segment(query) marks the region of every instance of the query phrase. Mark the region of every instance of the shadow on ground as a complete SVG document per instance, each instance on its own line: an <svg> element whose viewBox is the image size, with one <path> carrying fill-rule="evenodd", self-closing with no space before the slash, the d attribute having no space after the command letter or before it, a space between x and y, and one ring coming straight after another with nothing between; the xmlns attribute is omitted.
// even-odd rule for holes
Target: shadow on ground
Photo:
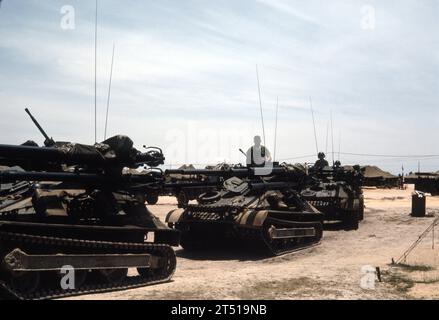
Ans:
<svg viewBox="0 0 439 320"><path fill-rule="evenodd" d="M356 231L354 230L348 230L343 223L344 222L340 222L336 221L338 222L325 222L324 225L324 231ZM360 228L361 226L361 221L360 223Z"/></svg>
<svg viewBox="0 0 439 320"><path fill-rule="evenodd" d="M184 258L194 260L210 260L215 261L226 260L249 261L257 261L266 259L272 257L256 250L252 250L248 248L236 247L224 247L220 248L208 248L188 251L183 249L176 250L176 256L179 258Z"/></svg>

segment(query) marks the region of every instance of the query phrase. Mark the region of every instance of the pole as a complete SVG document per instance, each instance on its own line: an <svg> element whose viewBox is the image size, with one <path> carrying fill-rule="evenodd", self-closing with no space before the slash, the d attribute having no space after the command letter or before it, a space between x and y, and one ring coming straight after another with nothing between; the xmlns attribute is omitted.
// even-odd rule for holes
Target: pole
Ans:
<svg viewBox="0 0 439 320"><path fill-rule="evenodd" d="M402 184L401 189L404 189L405 182L405 178L404 173L405 175L404 169L404 165L402 165Z"/></svg>

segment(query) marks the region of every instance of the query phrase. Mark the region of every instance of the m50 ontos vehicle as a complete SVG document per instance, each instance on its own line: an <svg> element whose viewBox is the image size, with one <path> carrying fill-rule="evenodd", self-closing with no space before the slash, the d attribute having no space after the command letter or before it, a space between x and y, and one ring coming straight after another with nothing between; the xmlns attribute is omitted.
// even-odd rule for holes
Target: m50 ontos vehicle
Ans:
<svg viewBox="0 0 439 320"><path fill-rule="evenodd" d="M169 226L181 231L181 244L185 250L208 249L227 246L240 246L269 255L280 255L318 243L322 237L323 227L323 215L301 198L298 192L306 176L305 171L298 167L283 165L276 165L269 174L259 175L258 171L264 168L231 168L227 170L179 170L180 174L196 174L213 175L224 180L217 189L200 195L197 204L189 204L182 208L171 211L165 219Z"/></svg>
<svg viewBox="0 0 439 320"><path fill-rule="evenodd" d="M217 172L226 172L232 169L244 168L240 165L230 165L225 163L221 163L214 166L208 166L204 169L200 170L195 169L195 167L191 165L184 165L176 170L165 170L165 183L163 186L162 194L176 197L179 207L184 207L189 204L189 201L198 199L199 196L209 191L213 191L221 185L224 180L222 176L214 173ZM188 172L192 172L194 174L188 174Z"/></svg>
<svg viewBox="0 0 439 320"><path fill-rule="evenodd" d="M310 185L301 191L301 196L305 199L317 209L323 213L326 221L341 221L346 230L356 230L359 226L359 221L364 220L364 196L361 188L363 179L363 175L360 167L356 166L349 168L345 168L338 165L331 167L327 167L316 170L311 168L309 173L312 178Z"/></svg>
<svg viewBox="0 0 439 320"><path fill-rule="evenodd" d="M0 184L6 186L0 194L0 294L7 298L30 299L44 299L125 289L168 281L176 269L176 258L171 245L179 245L179 235L177 231L169 229L144 206L149 191L155 189L163 180L162 172L151 169L149 174L140 175L123 173L123 168L135 168L142 166L155 167L163 163L164 159L161 149L151 148L142 153L135 149L131 140L125 136L116 136L96 145L86 145L71 143L54 143L37 124L46 138L45 147L40 147L33 143L22 145L0 145L0 165L19 166L24 170L7 169L0 172ZM61 281L67 269L74 273L74 282L63 286ZM128 268L137 268L137 275L128 276ZM149 235L154 235L154 241L150 239Z"/></svg>

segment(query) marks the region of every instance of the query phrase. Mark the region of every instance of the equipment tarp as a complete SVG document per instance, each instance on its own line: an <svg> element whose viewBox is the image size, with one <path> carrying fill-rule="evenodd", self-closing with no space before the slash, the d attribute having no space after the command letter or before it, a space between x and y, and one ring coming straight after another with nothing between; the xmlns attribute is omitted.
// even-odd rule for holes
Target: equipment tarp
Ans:
<svg viewBox="0 0 439 320"><path fill-rule="evenodd" d="M187 165L185 164L183 165L177 169L181 170L195 170L196 168L191 164Z"/></svg>
<svg viewBox="0 0 439 320"><path fill-rule="evenodd" d="M65 154L74 159L78 158L87 159L91 161L99 159L112 159L117 157L123 159L127 159L132 156L133 148L133 141L129 137L121 135L117 135L108 139L101 143L98 143L93 146L74 143L61 143L57 145L58 149L64 152Z"/></svg>

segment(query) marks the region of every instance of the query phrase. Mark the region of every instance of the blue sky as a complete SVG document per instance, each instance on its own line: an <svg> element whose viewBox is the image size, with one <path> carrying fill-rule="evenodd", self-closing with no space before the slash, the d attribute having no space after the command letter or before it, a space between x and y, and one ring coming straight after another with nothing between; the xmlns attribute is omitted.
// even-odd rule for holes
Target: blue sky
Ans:
<svg viewBox="0 0 439 320"><path fill-rule="evenodd" d="M163 147L168 164L191 163L238 162L243 160L238 148L247 148L255 134L262 134L255 66L258 65L266 130L266 145L273 151L276 100L279 96L279 113L277 159L284 159L316 154L309 98L313 99L319 148L325 152L330 109L333 113L335 150L344 153L415 155L439 154L438 127L439 34L438 29L439 1L381 1L315 0L307 1L267 0L215 1L187 0L125 1L99 0L98 81L98 140L102 140L113 41L116 49L109 127L109 134L127 134L140 146L144 144ZM0 10L0 122L2 129L0 143L19 143L29 139L43 141L22 109L29 106L54 139L94 143L94 1L78 0L3 0ZM404 163L406 170L416 170L418 161L415 157L408 159L340 155L344 163L376 164L397 173ZM69 5L75 9L75 29L61 29L61 7ZM421 160L421 169L439 170L439 158ZM375 22L372 28L364 28L364 21L372 12ZM299 161L312 161L312 156Z"/></svg>

